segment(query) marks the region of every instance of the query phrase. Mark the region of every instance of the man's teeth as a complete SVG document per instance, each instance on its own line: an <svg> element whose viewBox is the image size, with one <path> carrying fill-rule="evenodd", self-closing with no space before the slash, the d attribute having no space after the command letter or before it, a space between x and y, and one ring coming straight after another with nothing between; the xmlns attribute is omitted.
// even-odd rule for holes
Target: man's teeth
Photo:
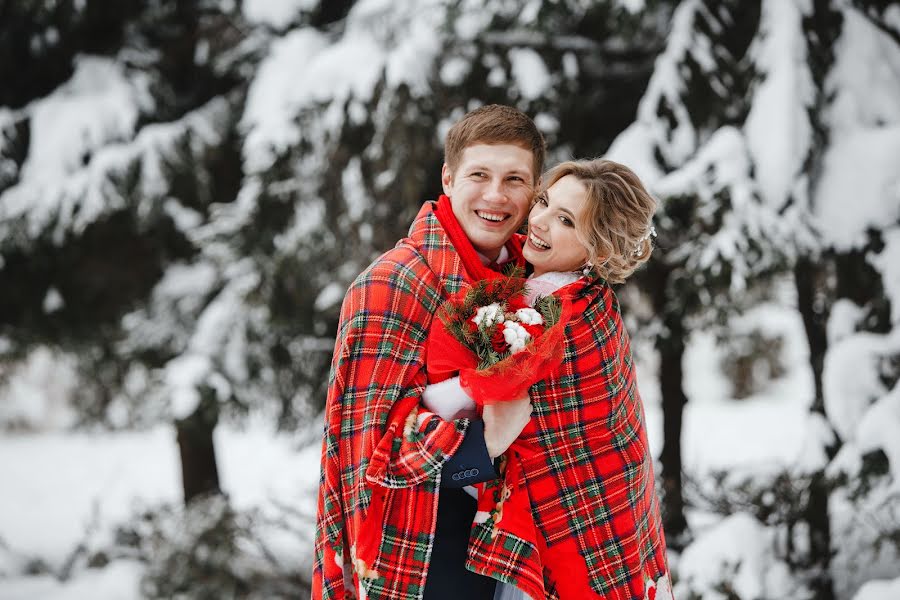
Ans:
<svg viewBox="0 0 900 600"><path fill-rule="evenodd" d="M492 221L498 222L503 221L507 216L503 214L494 213L490 213L481 211L476 211L476 214L480 217Z"/></svg>
<svg viewBox="0 0 900 600"><path fill-rule="evenodd" d="M529 237L533 243L537 246L541 248L548 249L551 247L550 245L531 234Z"/></svg>

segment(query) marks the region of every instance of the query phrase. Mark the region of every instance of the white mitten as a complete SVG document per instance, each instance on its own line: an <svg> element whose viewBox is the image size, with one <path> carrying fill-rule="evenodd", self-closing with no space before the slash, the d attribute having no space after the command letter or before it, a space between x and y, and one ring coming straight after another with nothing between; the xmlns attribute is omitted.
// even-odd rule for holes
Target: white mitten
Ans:
<svg viewBox="0 0 900 600"><path fill-rule="evenodd" d="M435 384L426 385L422 398L424 406L447 421L463 418L470 418L476 416L475 403L462 389L457 376Z"/></svg>

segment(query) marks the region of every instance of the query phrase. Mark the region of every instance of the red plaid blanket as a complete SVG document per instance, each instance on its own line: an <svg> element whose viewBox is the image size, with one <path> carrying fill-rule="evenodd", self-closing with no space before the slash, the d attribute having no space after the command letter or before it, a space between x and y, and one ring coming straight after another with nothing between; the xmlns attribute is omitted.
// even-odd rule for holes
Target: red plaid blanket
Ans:
<svg viewBox="0 0 900 600"><path fill-rule="evenodd" d="M443 301L470 281L430 202L422 208L407 237L363 272L349 289L342 308L327 402L313 569L313 598L355 598L363 587L368 599L420 599L431 550L442 465L462 441L468 420L447 422L421 408L420 397L425 384L424 346L434 313ZM583 319L567 328L566 352L557 376L531 388L536 415L523 440L537 451L521 457L521 471L507 470L503 482L496 482L471 533L468 568L526 589L534 597L639 599L647 597L654 582L666 579L666 560L652 470L628 341L611 288L600 283L583 288L579 297L587 307ZM533 541L511 532L521 516L534 524Z"/></svg>

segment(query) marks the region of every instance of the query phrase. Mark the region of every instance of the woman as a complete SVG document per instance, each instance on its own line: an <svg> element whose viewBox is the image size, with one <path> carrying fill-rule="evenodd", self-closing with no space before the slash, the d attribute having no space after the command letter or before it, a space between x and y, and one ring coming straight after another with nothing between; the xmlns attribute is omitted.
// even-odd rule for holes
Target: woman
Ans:
<svg viewBox="0 0 900 600"><path fill-rule="evenodd" d="M647 441L643 407L638 393L630 344L611 284L624 282L651 255L652 215L657 205L631 170L613 161L599 160L562 162L544 177L544 188L530 211L528 232L523 253L534 271L529 281L529 298L553 293L571 307L560 365L546 378L529 389L535 415L505 458L501 478L481 485L476 516L470 537L467 568L502 581L497 598L621 599L665 599L671 597L665 546ZM442 415L474 406L450 406L454 394L425 393L425 404Z"/></svg>

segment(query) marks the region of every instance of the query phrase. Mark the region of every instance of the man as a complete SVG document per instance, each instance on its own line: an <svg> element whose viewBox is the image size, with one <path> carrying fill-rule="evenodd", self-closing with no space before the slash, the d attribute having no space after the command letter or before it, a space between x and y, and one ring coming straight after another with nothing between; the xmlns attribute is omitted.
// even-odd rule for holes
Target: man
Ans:
<svg viewBox="0 0 900 600"><path fill-rule="evenodd" d="M463 594L470 600L493 597L494 581L465 569L467 541L476 505L457 487L497 477L492 461L506 450L530 420L531 406L528 398L485 407L482 419L446 421L422 407L421 396L425 386L424 344L432 319L442 302L465 285L491 275L488 269L510 260L522 265L521 244L512 237L526 218L544 161L544 140L529 117L510 107L489 105L470 112L451 128L446 139L442 183L446 197L423 206L407 237L373 263L352 285L343 302L327 402L313 574L313 598L367 597L371 599L436 600Z"/></svg>

